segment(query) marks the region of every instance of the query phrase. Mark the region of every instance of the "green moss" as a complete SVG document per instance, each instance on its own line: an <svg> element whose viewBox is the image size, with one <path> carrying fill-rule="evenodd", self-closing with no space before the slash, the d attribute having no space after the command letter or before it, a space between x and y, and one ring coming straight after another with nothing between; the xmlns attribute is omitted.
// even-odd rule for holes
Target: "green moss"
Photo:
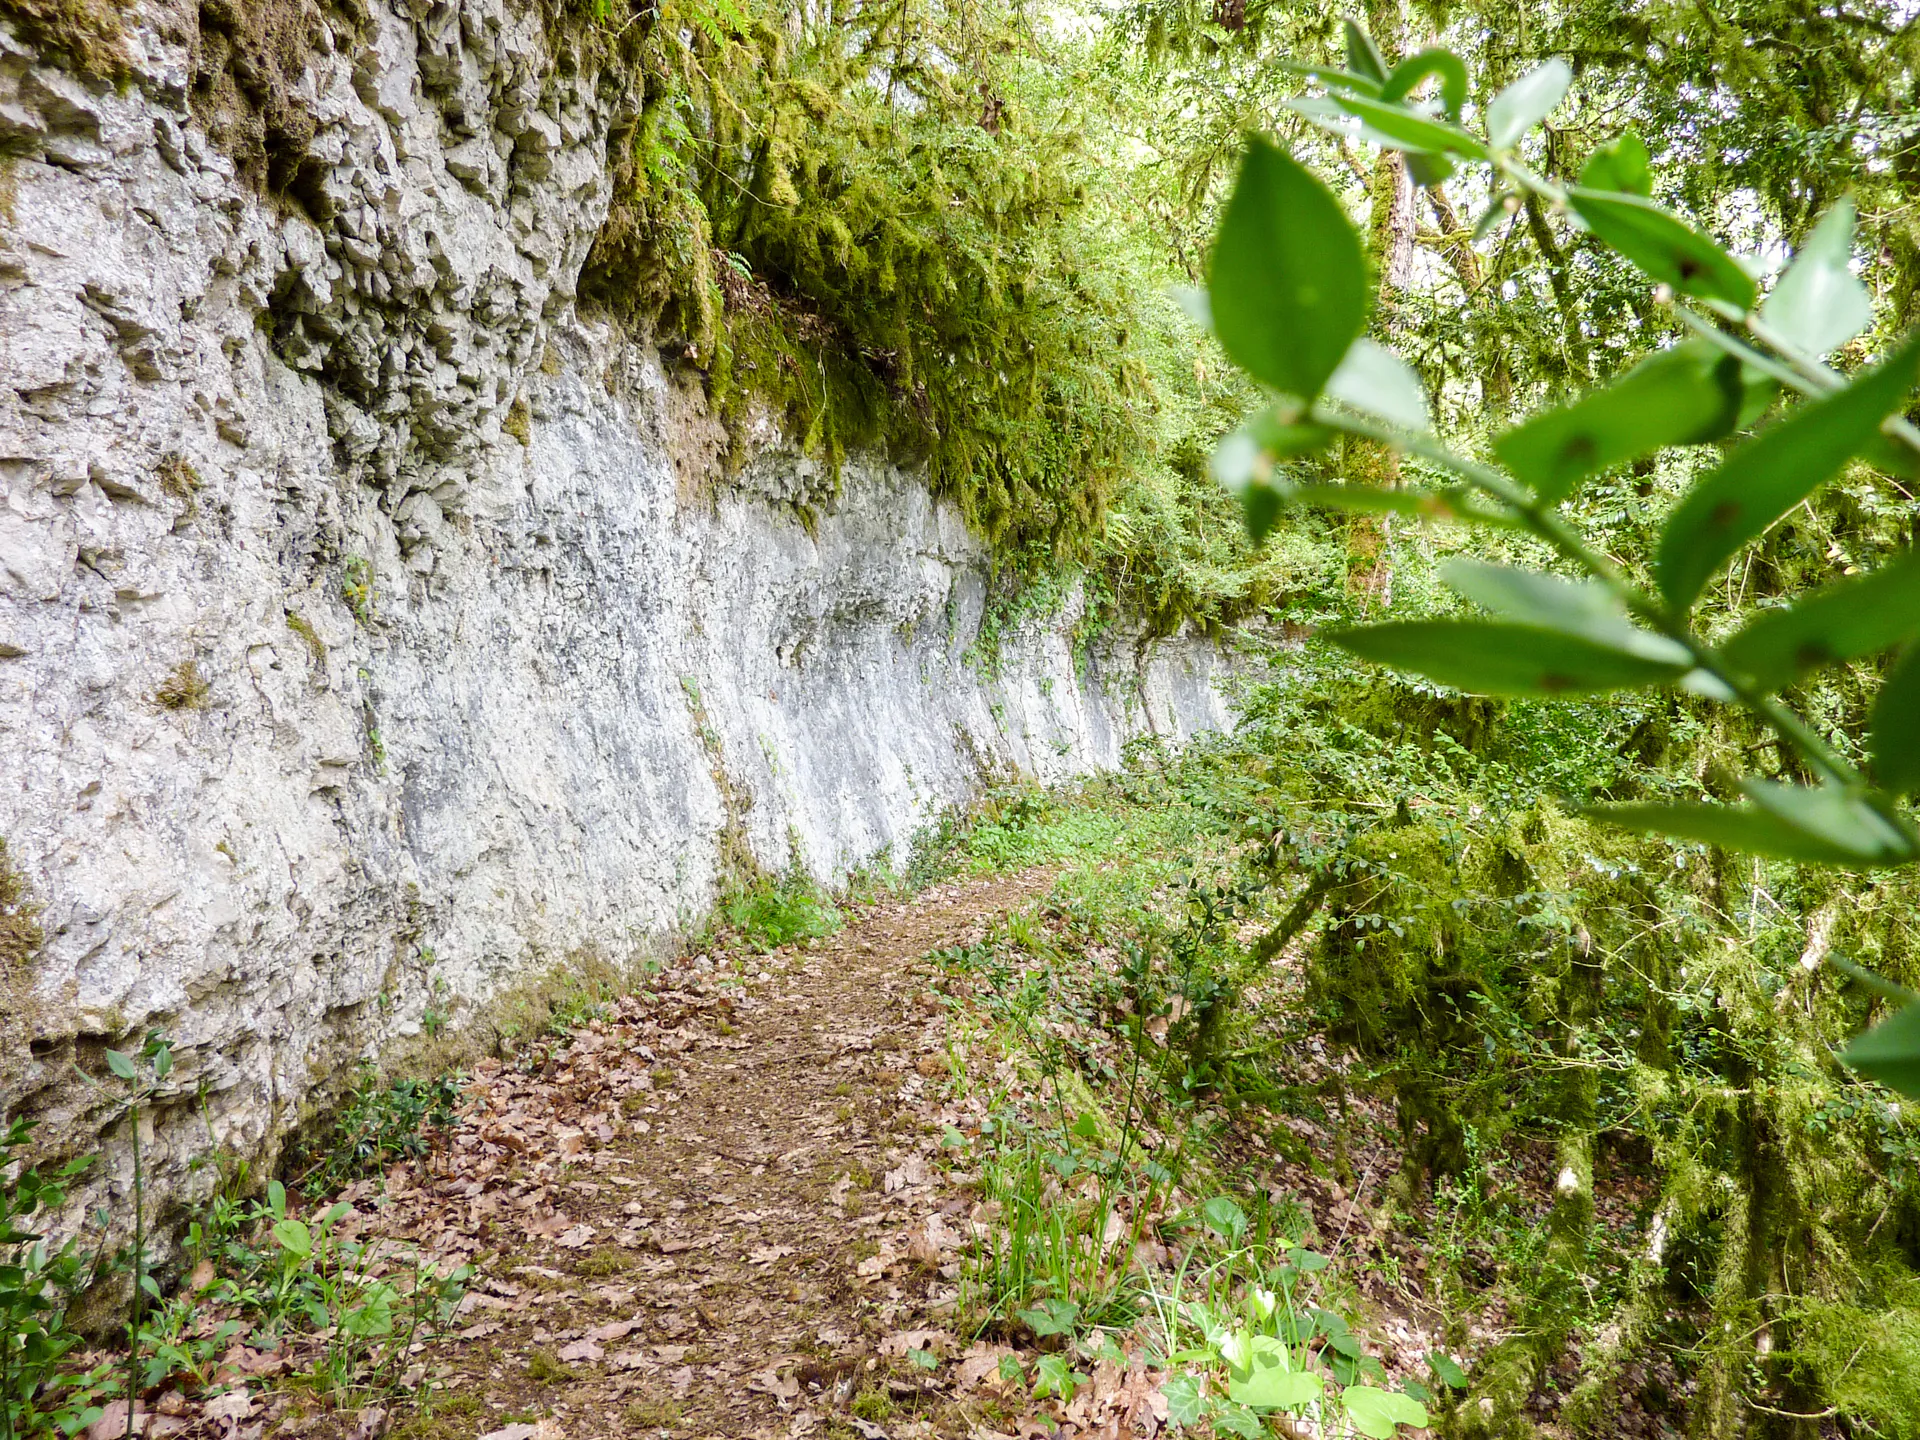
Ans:
<svg viewBox="0 0 1920 1440"><path fill-rule="evenodd" d="M501 423L502 432L517 440L524 447L530 446L532 418L530 404L523 395L515 399Z"/></svg>
<svg viewBox="0 0 1920 1440"><path fill-rule="evenodd" d="M40 907L31 894L26 878L11 861L5 839L0 839L0 976L24 976L44 944L45 934L38 921Z"/></svg>
<svg viewBox="0 0 1920 1440"><path fill-rule="evenodd" d="M73 68L83 75L118 83L131 75L122 20L123 8L119 0L0 0L0 16L14 21L26 39L43 53L64 55Z"/></svg>
<svg viewBox="0 0 1920 1440"><path fill-rule="evenodd" d="M315 667L324 667L328 657L328 648L311 622L296 611L287 611L286 618L288 628L305 643Z"/></svg>
<svg viewBox="0 0 1920 1440"><path fill-rule="evenodd" d="M1896 1440L1916 1440L1920 1432L1920 1316L1920 1280L1908 1275L1898 1283L1885 1308L1868 1309L1852 1304L1813 1305L1803 1320L1799 1342L1790 1360L1852 1430Z"/></svg>

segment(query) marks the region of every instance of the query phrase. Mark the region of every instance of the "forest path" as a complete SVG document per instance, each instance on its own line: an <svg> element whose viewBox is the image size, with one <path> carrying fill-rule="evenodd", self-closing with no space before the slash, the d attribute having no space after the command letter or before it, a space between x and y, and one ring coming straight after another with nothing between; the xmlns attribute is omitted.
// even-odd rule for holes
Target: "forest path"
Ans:
<svg viewBox="0 0 1920 1440"><path fill-rule="evenodd" d="M382 1228L467 1254L476 1268L453 1338L426 1353L439 1398L417 1417L396 1406L399 1435L536 1440L627 1435L690 1437L908 1436L936 1433L931 1422L888 1413L923 1383L907 1349L959 1354L949 1327L968 1200L941 1179L937 1095L946 1072L947 1011L917 969L928 951L977 941L995 919L1045 893L1052 872L955 880L859 910L834 937L747 960L743 975L722 955L674 968L539 1058L483 1063L447 1146L424 1164L388 1176Z"/></svg>

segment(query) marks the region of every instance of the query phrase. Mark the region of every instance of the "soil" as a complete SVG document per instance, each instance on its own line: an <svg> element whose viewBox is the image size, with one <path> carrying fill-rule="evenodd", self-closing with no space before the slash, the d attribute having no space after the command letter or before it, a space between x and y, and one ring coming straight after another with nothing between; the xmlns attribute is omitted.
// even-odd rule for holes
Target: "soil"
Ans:
<svg viewBox="0 0 1920 1440"><path fill-rule="evenodd" d="M574 1034L563 1048L515 1067L484 1063L456 1129L440 1153L387 1175L377 1213L371 1185L350 1192L381 1232L415 1239L476 1266L454 1339L431 1346L429 1372L441 1398L416 1416L402 1403L387 1418L404 1434L527 1438L665 1434L704 1437L992 1433L976 1404L948 1393L964 1371L978 1383L1003 1350L978 1345L965 1355L951 1330L968 1202L963 1176L944 1175L932 1096L947 1073L945 1008L915 969L930 950L977 941L991 920L1043 893L1051 874L1035 871L939 885L909 900L873 905L832 938L749 960L746 975L703 956ZM371 1416L266 1417L268 1434L379 1428ZM935 1381L908 1350L964 1362Z"/></svg>

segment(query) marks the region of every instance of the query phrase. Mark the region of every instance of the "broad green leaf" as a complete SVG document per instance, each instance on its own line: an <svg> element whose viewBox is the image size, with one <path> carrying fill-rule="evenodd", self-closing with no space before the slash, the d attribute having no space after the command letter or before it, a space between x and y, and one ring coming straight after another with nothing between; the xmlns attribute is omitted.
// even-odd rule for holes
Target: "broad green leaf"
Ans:
<svg viewBox="0 0 1920 1440"><path fill-rule="evenodd" d="M1403 430L1424 431L1430 427L1425 392L1417 375L1405 361L1383 346L1363 336L1356 339L1326 384L1326 394L1352 408Z"/></svg>
<svg viewBox="0 0 1920 1440"><path fill-rule="evenodd" d="M1467 131L1448 122L1423 116L1409 109L1356 94L1337 93L1324 100L1291 101L1289 107L1319 125L1339 135L1353 135L1353 126L1341 117L1345 116L1361 122L1363 138L1388 148L1440 155L1452 154L1482 162L1489 158L1485 145Z"/></svg>
<svg viewBox="0 0 1920 1440"><path fill-rule="evenodd" d="M1576 637L1684 672L1694 665L1690 651L1674 640L1640 628L1631 622L1622 603L1598 581L1573 581L1547 574L1457 557L1441 566L1441 576L1454 591L1505 618Z"/></svg>
<svg viewBox="0 0 1920 1440"><path fill-rule="evenodd" d="M1430 1366L1438 1381L1452 1389L1465 1391L1470 1383L1467 1373L1452 1357L1443 1352L1433 1350L1427 1357Z"/></svg>
<svg viewBox="0 0 1920 1440"><path fill-rule="evenodd" d="M137 1072L131 1058L123 1052L110 1049L104 1053L110 1071L117 1077L129 1081L137 1079Z"/></svg>
<svg viewBox="0 0 1920 1440"><path fill-rule="evenodd" d="M1388 77L1384 57L1368 33L1349 18L1344 23L1346 51L1349 71L1376 84L1384 84Z"/></svg>
<svg viewBox="0 0 1920 1440"><path fill-rule="evenodd" d="M1760 318L1787 343L1817 358L1841 346L1865 330L1872 320L1872 301L1867 288L1850 270L1855 212L1851 198L1843 198L1825 213L1761 307Z"/></svg>
<svg viewBox="0 0 1920 1440"><path fill-rule="evenodd" d="M1245 1211L1230 1196L1220 1195L1209 1199L1201 1209L1206 1224L1224 1238L1235 1241L1247 1230L1249 1222Z"/></svg>
<svg viewBox="0 0 1920 1440"><path fill-rule="evenodd" d="M1216 1432L1224 1432L1241 1437L1245 1440L1264 1440L1268 1433L1266 1426L1254 1413L1242 1406L1229 1402L1218 1402L1209 1416Z"/></svg>
<svg viewBox="0 0 1920 1440"><path fill-rule="evenodd" d="M1702 804L1672 805L1619 805L1591 807L1583 813L1596 820L1632 831L1658 834L1786 860L1856 867L1872 863L1852 849L1789 822L1769 810L1753 806Z"/></svg>
<svg viewBox="0 0 1920 1440"><path fill-rule="evenodd" d="M1172 1375L1162 1386L1161 1393L1167 1404L1169 1421L1178 1427L1190 1427L1198 1424L1205 1414L1200 1383L1195 1377L1185 1374Z"/></svg>
<svg viewBox="0 0 1920 1440"><path fill-rule="evenodd" d="M1404 1393L1379 1389L1369 1386L1351 1386L1343 1393L1342 1402L1354 1427L1374 1440L1391 1440L1397 1426L1424 1427L1430 1421L1425 1407Z"/></svg>
<svg viewBox="0 0 1920 1440"><path fill-rule="evenodd" d="M1721 649L1722 658L1769 691L1790 683L1812 669L1893 648L1920 633L1920 552L1911 552L1872 574L1842 580L1805 596L1789 607L1761 613Z"/></svg>
<svg viewBox="0 0 1920 1440"><path fill-rule="evenodd" d="M298 1219L287 1218L277 1221L271 1228L272 1238L286 1251L297 1258L304 1259L312 1253L312 1241L310 1229Z"/></svg>
<svg viewBox="0 0 1920 1440"><path fill-rule="evenodd" d="M1520 140L1531 128L1545 119L1561 102L1571 85L1572 73L1565 61L1555 58L1535 68L1501 91L1488 105L1486 116L1489 145L1496 150L1508 149Z"/></svg>
<svg viewBox="0 0 1920 1440"><path fill-rule="evenodd" d="M1920 1004L1908 1004L1854 1040L1842 1054L1850 1066L1871 1078L1909 1097L1920 1098Z"/></svg>
<svg viewBox="0 0 1920 1440"><path fill-rule="evenodd" d="M1260 383L1306 400L1316 398L1360 331L1366 304L1365 262L1357 234L1337 200L1307 170L1267 141L1252 140L1221 224L1212 257L1209 289L1215 332L1228 355Z"/></svg>
<svg viewBox="0 0 1920 1440"><path fill-rule="evenodd" d="M1686 671L1683 664L1647 656L1537 626L1511 623L1431 621L1394 623L1335 632L1328 638L1361 658L1419 674L1464 691L1481 693L1551 695L1599 691L1671 681Z"/></svg>
<svg viewBox="0 0 1920 1440"><path fill-rule="evenodd" d="M1647 275L1681 293L1718 300L1742 312L1751 309L1758 290L1754 280L1740 264L1720 246L1650 200L1635 195L1575 188L1568 193L1571 207L1599 238L1633 262Z"/></svg>
<svg viewBox="0 0 1920 1440"><path fill-rule="evenodd" d="M1431 48L1422 51L1397 66L1380 92L1380 98L1389 103L1403 102L1421 82L1431 76L1440 76L1443 109L1449 118L1457 122L1466 99L1468 87L1467 71L1459 57L1444 49Z"/></svg>
<svg viewBox="0 0 1920 1440"><path fill-rule="evenodd" d="M1688 342L1649 356L1609 387L1591 392L1571 405L1541 413L1495 440L1494 450L1502 464L1550 504L1563 500L1584 478L1669 446L1703 443L1729 433L1738 422L1746 394L1739 361L1702 342Z"/></svg>
<svg viewBox="0 0 1920 1440"><path fill-rule="evenodd" d="M1016 1311L1018 1318L1025 1322L1037 1335L1044 1337L1072 1333L1080 1309L1075 1302L1056 1298L1041 1300L1033 1307Z"/></svg>
<svg viewBox="0 0 1920 1440"><path fill-rule="evenodd" d="M1325 1255L1303 1248L1295 1248L1287 1252L1287 1260L1301 1271L1307 1273L1315 1273L1327 1268L1331 1262ZM1315 1312L1320 1315L1325 1315L1330 1312Z"/></svg>
<svg viewBox="0 0 1920 1440"><path fill-rule="evenodd" d="M1729 557L1834 475L1876 432L1886 416L1899 408L1913 387L1920 358L1920 331L1915 332L1886 363L1834 394L1805 405L1757 435L1686 493L1665 524L1657 550L1656 571L1662 594L1677 611L1689 607L1706 581Z"/></svg>
<svg viewBox="0 0 1920 1440"><path fill-rule="evenodd" d="M1651 197L1652 183L1649 154L1643 139L1630 128L1591 156L1580 174L1579 183L1582 188L1598 191L1617 191L1647 197Z"/></svg>
<svg viewBox="0 0 1920 1440"><path fill-rule="evenodd" d="M1853 854L1858 860L1868 863L1897 863L1914 855L1913 837L1891 819L1853 793L1837 785L1801 786L1754 778L1741 780L1741 788L1755 804L1797 829Z"/></svg>
<svg viewBox="0 0 1920 1440"><path fill-rule="evenodd" d="M1920 791L1920 646L1913 646L1902 655L1884 681L1873 710L1870 734L1876 776L1882 786L1898 795Z"/></svg>
<svg viewBox="0 0 1920 1440"><path fill-rule="evenodd" d="M1407 154L1406 161L1409 175L1415 185L1425 188L1431 188L1445 182L1455 171L1454 162L1448 157L1415 152Z"/></svg>
<svg viewBox="0 0 1920 1440"><path fill-rule="evenodd" d="M1383 82L1347 69L1288 61L1277 61L1275 67L1285 72L1318 81L1333 89L1350 90L1372 96L1382 94Z"/></svg>
<svg viewBox="0 0 1920 1440"><path fill-rule="evenodd" d="M1071 1370L1068 1360L1060 1354L1042 1354L1036 1361L1034 1393L1036 1397L1043 1397L1050 1394L1059 1396L1063 1401L1070 1400L1077 1387L1077 1378Z"/></svg>
<svg viewBox="0 0 1920 1440"><path fill-rule="evenodd" d="M1253 1368L1244 1378L1229 1377L1229 1399L1255 1410L1296 1409L1319 1399L1324 1389L1324 1383L1318 1373L1284 1368L1284 1348L1276 1356L1266 1357L1256 1351ZM1267 1341L1272 1337L1255 1337Z"/></svg>

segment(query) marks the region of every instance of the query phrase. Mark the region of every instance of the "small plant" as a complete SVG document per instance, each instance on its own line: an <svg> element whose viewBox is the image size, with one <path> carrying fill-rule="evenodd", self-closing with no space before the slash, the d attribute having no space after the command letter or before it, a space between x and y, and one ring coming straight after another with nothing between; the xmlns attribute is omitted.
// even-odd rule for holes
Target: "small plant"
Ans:
<svg viewBox="0 0 1920 1440"><path fill-rule="evenodd" d="M1390 1440L1401 1426L1427 1426L1426 1389L1415 1381L1399 1392L1383 1388L1385 1373L1338 1313L1310 1302L1325 1287L1328 1259L1281 1236L1260 1238L1245 1211L1228 1196L1216 1196L1193 1217L1201 1238L1166 1291L1153 1295L1167 1358L1178 1368L1163 1388L1171 1420L1181 1429L1208 1422L1216 1433L1255 1437L1267 1433L1266 1417L1276 1414L1306 1416L1316 1433L1333 1435L1349 1431L1378 1440Z"/></svg>
<svg viewBox="0 0 1920 1440"><path fill-rule="evenodd" d="M797 872L780 881L761 881L724 899L719 908L723 921L757 952L769 951L804 939L826 937L840 928L841 916L829 898L803 874Z"/></svg>
<svg viewBox="0 0 1920 1440"><path fill-rule="evenodd" d="M146 1269L146 1251L143 1159L141 1141L141 1111L159 1092L172 1070L171 1041L158 1031L149 1031L137 1057L113 1049L105 1052L111 1074L132 1086L129 1105L129 1127L133 1168L133 1217L134 1229L131 1261L134 1285L129 1307L126 1400L128 1437L135 1433L135 1406L142 1389L144 1314L147 1299L160 1300L158 1285Z"/></svg>
<svg viewBox="0 0 1920 1440"><path fill-rule="evenodd" d="M195 660L187 659L176 666L155 692L153 697L156 703L169 710L198 710L204 707L211 693L211 688Z"/></svg>
<svg viewBox="0 0 1920 1440"><path fill-rule="evenodd" d="M331 1193L354 1179L378 1174L394 1163L426 1155L433 1145L433 1133L451 1126L463 1083L459 1076L447 1075L428 1080L402 1079L383 1085L371 1067L363 1069L328 1144L301 1175L300 1186L309 1197Z"/></svg>
<svg viewBox="0 0 1920 1440"><path fill-rule="evenodd" d="M68 1435L96 1422L103 1413L93 1401L93 1389L82 1378L57 1374L60 1362L81 1340L66 1326L65 1302L82 1287L91 1270L72 1239L50 1252L46 1235L31 1227L32 1217L57 1211L65 1202L65 1186L92 1163L91 1157L70 1162L47 1177L31 1166L0 1182L0 1436L6 1440L55 1428ZM0 1175L4 1175L30 1140L33 1121L16 1118L0 1134Z"/></svg>
<svg viewBox="0 0 1920 1440"><path fill-rule="evenodd" d="M164 494L184 504L187 516L191 516L197 508L197 493L202 487L203 481L196 468L178 451L167 454L155 467L154 474Z"/></svg>
<svg viewBox="0 0 1920 1440"><path fill-rule="evenodd" d="M364 556L348 556L342 564L342 595L356 622L363 626L371 626L375 617L375 594L370 562Z"/></svg>

